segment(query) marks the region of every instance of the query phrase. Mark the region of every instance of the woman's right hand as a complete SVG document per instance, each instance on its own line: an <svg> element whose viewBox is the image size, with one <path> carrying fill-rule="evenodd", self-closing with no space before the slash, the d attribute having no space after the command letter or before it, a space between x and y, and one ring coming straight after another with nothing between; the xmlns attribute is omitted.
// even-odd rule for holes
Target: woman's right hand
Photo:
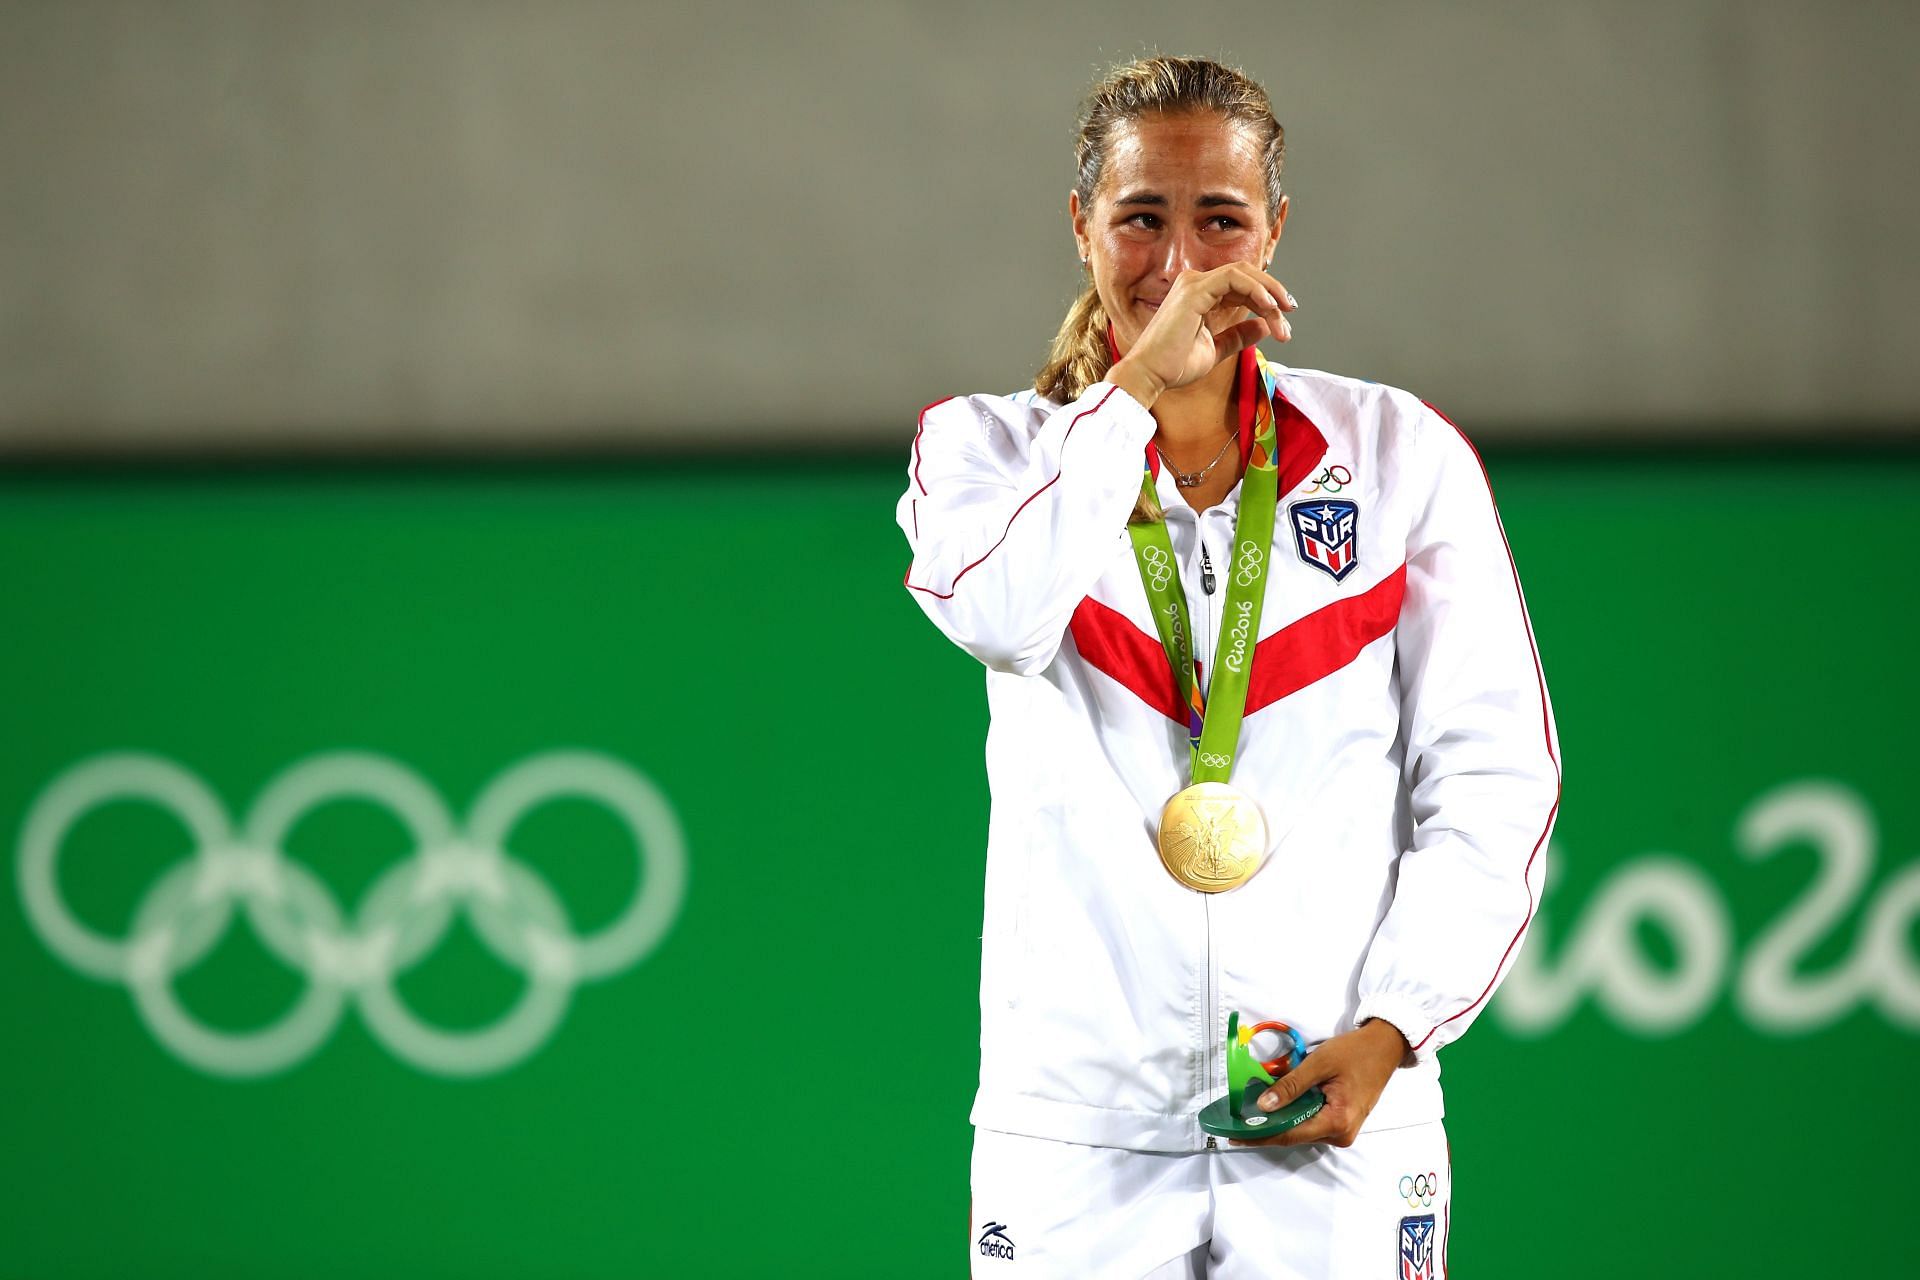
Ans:
<svg viewBox="0 0 1920 1280"><path fill-rule="evenodd" d="M1298 306L1282 282L1247 262L1232 262L1207 271L1183 270L1144 331L1106 377L1149 409L1160 393L1197 381L1226 359L1269 335L1284 343L1292 334L1284 313ZM1236 312L1252 313L1246 319L1234 322Z"/></svg>

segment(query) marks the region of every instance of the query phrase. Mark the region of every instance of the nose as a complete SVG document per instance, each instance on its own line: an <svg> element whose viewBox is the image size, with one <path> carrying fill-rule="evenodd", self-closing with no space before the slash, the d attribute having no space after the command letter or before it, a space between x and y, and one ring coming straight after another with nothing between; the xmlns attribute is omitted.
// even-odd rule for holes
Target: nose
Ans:
<svg viewBox="0 0 1920 1280"><path fill-rule="evenodd" d="M1197 233L1191 227L1175 228L1167 237L1162 268L1165 277L1170 281L1184 270L1199 268L1201 246Z"/></svg>

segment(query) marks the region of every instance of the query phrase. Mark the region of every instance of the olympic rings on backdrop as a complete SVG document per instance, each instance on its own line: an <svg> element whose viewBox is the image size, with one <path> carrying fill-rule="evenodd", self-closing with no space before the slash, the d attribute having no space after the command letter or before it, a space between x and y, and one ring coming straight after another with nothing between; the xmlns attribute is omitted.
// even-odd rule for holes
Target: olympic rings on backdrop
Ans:
<svg viewBox="0 0 1920 1280"><path fill-rule="evenodd" d="M679 914L686 881L685 839L671 804L652 783L623 761L591 751L555 750L524 759L492 778L461 823L426 779L397 761L370 752L340 751L309 756L270 779L241 824L232 822L221 799L196 774L161 756L111 752L77 762L43 788L28 809L18 852L18 883L27 920L49 950L85 977L126 986L149 1033L179 1059L213 1076L256 1077L283 1071L310 1057L328 1039L351 1002L376 1040L418 1070L452 1077L498 1073L531 1055L551 1038L579 984L613 977L636 964L656 947ZM88 811L121 800L143 800L172 813L196 843L193 855L160 874L136 907L125 938L103 935L78 919L60 893L58 860L69 833ZM641 870L634 896L613 920L582 936L546 878L511 851L508 839L525 814L562 795L595 801L631 833ZM307 978L305 990L285 1016L260 1030L234 1033L200 1023L178 998L173 983L212 950L240 913L278 960ZM462 911L489 952L528 978L520 1001L492 1025L456 1032L425 1024L401 1002L395 981L438 947ZM321 879L283 850L287 833L310 810L344 796L370 800L391 812L411 836L413 851L368 887L351 919Z"/></svg>
<svg viewBox="0 0 1920 1280"><path fill-rule="evenodd" d="M1438 1190L1438 1179L1436 1173L1429 1172L1417 1175L1403 1175L1399 1181L1399 1193L1411 1208L1430 1207Z"/></svg>

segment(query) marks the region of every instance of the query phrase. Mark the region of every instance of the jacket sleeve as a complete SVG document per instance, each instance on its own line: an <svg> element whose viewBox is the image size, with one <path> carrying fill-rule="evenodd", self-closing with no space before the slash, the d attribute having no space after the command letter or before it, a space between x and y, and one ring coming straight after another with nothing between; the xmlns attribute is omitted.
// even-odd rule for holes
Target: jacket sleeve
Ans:
<svg viewBox="0 0 1920 1280"><path fill-rule="evenodd" d="M895 515L913 550L905 585L940 631L990 668L1026 675L1043 669L1053 660L1073 612L1109 564L1140 490L1143 452L1156 427L1152 415L1126 392L1101 381L1078 399L1052 412L1028 440L1023 425L1008 426L978 401L963 397L937 403L923 412L909 462L909 482Z"/></svg>
<svg viewBox="0 0 1920 1280"><path fill-rule="evenodd" d="M1396 634L1406 789L1413 823L1412 844L1401 853L1393 899L1366 957L1359 983L1358 1021L1378 1016L1400 1030L1423 1062L1466 1031L1514 960L1533 915L1560 793L1559 750L1553 716L1519 581L1482 465L1465 436L1435 411L1420 405L1412 451L1431 480L1424 506L1410 525L1405 592Z"/></svg>

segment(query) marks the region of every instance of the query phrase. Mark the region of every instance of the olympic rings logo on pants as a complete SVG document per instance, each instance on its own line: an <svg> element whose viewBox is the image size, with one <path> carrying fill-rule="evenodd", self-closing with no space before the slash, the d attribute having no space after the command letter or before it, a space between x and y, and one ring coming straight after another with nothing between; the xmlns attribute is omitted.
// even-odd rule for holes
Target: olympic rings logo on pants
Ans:
<svg viewBox="0 0 1920 1280"><path fill-rule="evenodd" d="M629 764L599 753L561 749L524 759L490 780L460 827L430 784L409 768L376 753L332 752L303 759L269 782L236 832L221 802L198 777L165 758L143 753L108 753L80 762L56 778L33 802L23 827L18 870L23 905L33 929L52 952L87 977L126 985L149 1032L178 1058L209 1074L251 1078L283 1071L311 1056L331 1035L351 998L371 1032L389 1051L424 1072L473 1077L501 1071L535 1053L557 1029L578 984L607 978L632 967L656 947L679 914L688 870L681 826L664 796ZM159 876L137 906L126 938L105 937L77 919L57 889L60 848L78 819L103 803L146 799L174 813L197 842L194 856ZM507 838L527 812L563 795L596 800L632 832L642 866L636 896L612 922L584 937L573 932L566 911L544 876L507 851ZM205 1026L179 1002L172 985L224 936L237 904L267 950L308 979L304 993L282 1019L258 1031L234 1033ZM414 853L371 884L351 924L324 883L283 851L284 837L307 810L341 796L370 799L391 809L413 837ZM420 1021L398 998L394 981L441 944L458 911L463 909L487 949L529 978L521 1000L494 1024L452 1033Z"/></svg>

